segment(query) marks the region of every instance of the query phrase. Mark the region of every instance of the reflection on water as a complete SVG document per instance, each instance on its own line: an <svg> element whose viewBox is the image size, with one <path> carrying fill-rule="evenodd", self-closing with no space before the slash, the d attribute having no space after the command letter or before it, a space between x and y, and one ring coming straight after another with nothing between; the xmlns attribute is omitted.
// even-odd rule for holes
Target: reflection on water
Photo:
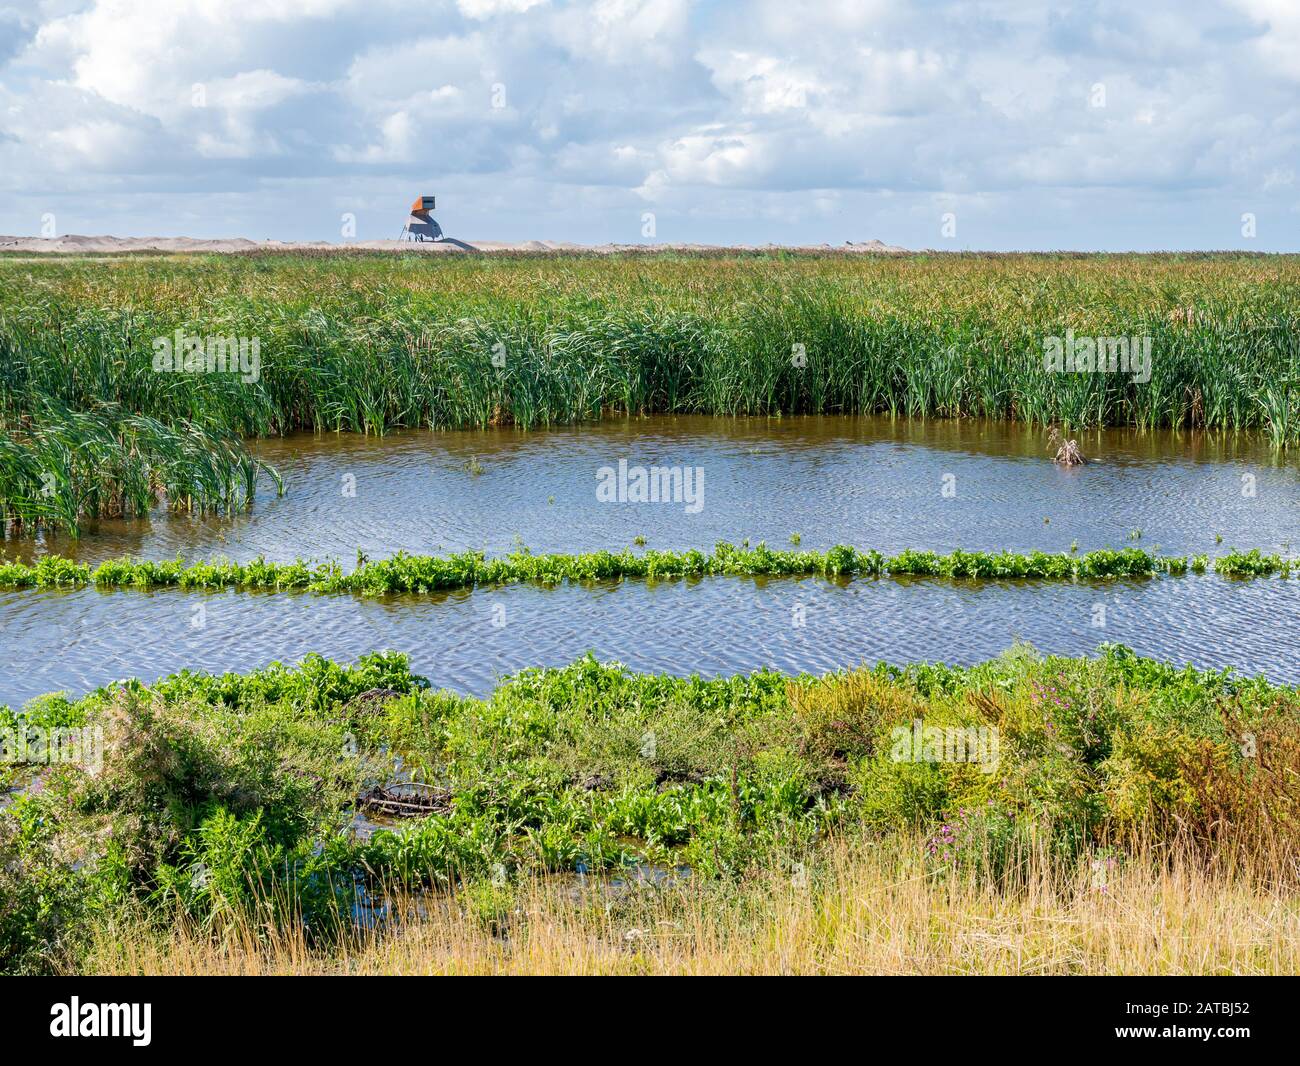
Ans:
<svg viewBox="0 0 1300 1066"><path fill-rule="evenodd" d="M1283 550L1300 529L1300 472L1295 455L1283 463L1258 437L1112 429L1084 434L1079 441L1091 462L1082 468L1060 469L1049 460L1044 432L1001 422L831 417L767 419L655 417L525 433L516 430L404 432L381 438L329 434L257 442L256 451L284 473L286 492L280 499L265 487L250 512L231 519L157 516L151 521L98 523L81 539L9 540L6 551L25 557L52 550L90 560L128 553L152 557L336 557L349 563L360 549L375 558L404 550L429 554L475 547L502 553L523 542L535 550L572 551L622 547L639 535L658 548L710 547L719 539L784 543L797 531L808 548L843 542L893 552L904 548L1058 550L1122 545L1139 529L1143 545L1180 553L1214 551L1216 544ZM596 470L624 458L632 465L682 465L704 470L703 511L689 515L681 504L600 504L596 498Z"/></svg>
<svg viewBox="0 0 1300 1066"><path fill-rule="evenodd" d="M1005 423L854 418L740 419L657 417L546 431L408 432L381 438L306 435L259 443L256 450L285 474L286 496L262 495L250 512L229 520L156 516L152 522L101 523L81 539L9 540L5 550L27 558L52 550L92 561L113 555L340 558L467 549L569 551L624 547L640 536L656 548L710 547L719 539L784 543L797 531L805 548L845 542L866 548L1081 550L1124 545L1140 529L1142 546L1180 554L1246 546L1289 552L1300 526L1300 476L1295 455L1282 461L1257 438L1109 429L1083 435L1080 442L1092 463L1067 471L1049 461L1043 432ZM156 677L183 668L242 670L315 652L347 660L375 648L403 649L435 684L483 694L500 675L531 665L567 663L589 650L643 670L721 674L761 667L821 671L874 659L978 661L1023 638L1050 652L1085 654L1105 640L1126 642L1145 654L1300 681L1300 581L1190 578L1141 582L976 585L934 581L710 580L550 589L519 587L380 600L261 593L99 590L0 593L0 704L63 688L77 693L122 676ZM704 507L697 515L678 504L601 504L595 499L596 471L622 459L634 465L689 466L704 470Z"/></svg>
<svg viewBox="0 0 1300 1066"><path fill-rule="evenodd" d="M122 676L152 678L184 668L244 671L276 660L292 662L313 651L346 661L375 648L408 651L415 669L439 685L483 695L499 677L532 665L565 665L589 650L642 671L718 675L765 667L822 672L861 662L939 660L971 664L997 654L1017 640L1029 640L1045 652L1076 655L1093 652L1102 641L1124 642L1145 655L1208 667L1228 667L1300 684L1300 581L1275 579L1240 582L1207 576L1103 583L964 583L925 579L864 579L837 585L818 578L762 580L727 578L649 584L637 581L548 589L530 585L373 601L349 596L102 590L0 594L5 641L0 654L0 701L13 703L61 687L77 693ZM206 626L191 628L201 603Z"/></svg>

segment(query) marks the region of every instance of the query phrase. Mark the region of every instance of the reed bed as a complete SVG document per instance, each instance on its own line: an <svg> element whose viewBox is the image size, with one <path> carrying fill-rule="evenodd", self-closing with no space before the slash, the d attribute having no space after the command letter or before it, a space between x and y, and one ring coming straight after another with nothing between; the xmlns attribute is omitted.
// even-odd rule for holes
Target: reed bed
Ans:
<svg viewBox="0 0 1300 1066"><path fill-rule="evenodd" d="M200 256L119 260L0 260L0 519L76 529L87 515L140 513L152 501L223 510L246 504L257 468L238 441L302 429L381 433L395 427L547 426L622 413L792 414L885 412L901 416L985 417L1075 428L1115 424L1260 431L1281 448L1300 440L1300 269L1292 256L847 256L669 254L613 257ZM1151 338L1151 379L1119 373L1052 373L1045 367L1043 339L1070 331L1079 336ZM155 371L155 341L185 335L257 339L261 357L256 374ZM96 441L97 462L76 462L76 444Z"/></svg>
<svg viewBox="0 0 1300 1066"><path fill-rule="evenodd" d="M154 561L125 557L103 561L94 567L51 553L31 564L0 559L0 588L51 588L93 585L104 588L246 589L372 595L416 593L523 582L553 584L638 578L647 580L713 576L820 576L828 578L911 576L980 580L1088 580L1213 573L1238 578L1300 574L1300 561L1254 549L1220 555L1168 556L1134 548L1098 550L1082 554L957 551L945 554L910 549L893 556L840 544L826 551L777 549L719 542L713 552L648 550L575 554L536 554L522 550L494 559L477 550L440 557L402 554L383 560L367 560L348 573L337 561L274 563L261 558L245 563L226 560L187 562L182 558Z"/></svg>

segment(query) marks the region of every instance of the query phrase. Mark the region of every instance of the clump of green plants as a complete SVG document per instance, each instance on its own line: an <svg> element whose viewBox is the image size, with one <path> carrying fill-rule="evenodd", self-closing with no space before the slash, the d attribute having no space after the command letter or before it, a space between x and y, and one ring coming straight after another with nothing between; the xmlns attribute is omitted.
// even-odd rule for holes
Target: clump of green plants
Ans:
<svg viewBox="0 0 1300 1066"><path fill-rule="evenodd" d="M488 928L508 923L516 885L554 874L615 875L634 866L668 869L711 883L802 868L830 838L912 834L934 876L976 876L994 887L1014 885L1031 860L1069 869L1087 856L1172 846L1207 863L1256 864L1273 878L1293 878L1300 831L1300 691L1223 671L1180 669L1107 645L1096 659L1044 657L1024 645L979 666L864 667L815 678L767 671L714 679L637 674L589 656L566 667L524 670L481 699L433 689L396 653L374 654L348 667L317 657L244 675L183 672L151 684L121 682L77 699L46 697L3 715L5 729L55 724L103 731L101 767L50 766L0 814L0 970L35 973L76 955L82 934L126 913L165 924L178 918L217 937L226 926L269 931L302 922L316 941L329 941L361 906L388 891L459 891L461 903ZM354 820L376 788L407 781L429 804L378 830Z"/></svg>
<svg viewBox="0 0 1300 1066"><path fill-rule="evenodd" d="M1235 577L1289 576L1300 570L1297 560L1255 549L1218 556L1167 556L1135 548L1097 550L1079 555L1071 552L987 552L956 550L947 554L907 549L893 556L843 545L821 551L738 546L719 541L713 552L661 550L534 554L525 547L495 559L477 550L440 557L403 554L377 561L359 554L356 569L346 573L337 561L277 563L258 558L250 562L119 559L106 560L94 567L52 554L39 557L34 564L0 559L0 588L74 587L90 584L106 588L177 587L191 589L231 588L381 595L525 582L552 584L636 578L649 580L704 576L820 576L829 578L907 576L976 580L1095 580L1214 573Z"/></svg>

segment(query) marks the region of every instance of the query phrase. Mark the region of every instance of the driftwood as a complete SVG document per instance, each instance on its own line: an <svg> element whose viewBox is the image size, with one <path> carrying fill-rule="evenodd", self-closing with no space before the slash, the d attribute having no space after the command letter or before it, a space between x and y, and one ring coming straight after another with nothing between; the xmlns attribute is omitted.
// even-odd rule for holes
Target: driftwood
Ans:
<svg viewBox="0 0 1300 1066"><path fill-rule="evenodd" d="M1062 443L1053 460L1058 464L1067 466L1084 465L1087 461L1082 454L1076 441L1070 440Z"/></svg>
<svg viewBox="0 0 1300 1066"><path fill-rule="evenodd" d="M1048 436L1048 450L1056 445L1057 449L1054 458L1055 464L1067 466L1084 465L1087 461L1083 455L1076 440L1064 440L1056 427L1051 427Z"/></svg>
<svg viewBox="0 0 1300 1066"><path fill-rule="evenodd" d="M387 702L400 697L404 694L394 689L374 688L358 694L347 704L348 709L367 714L378 712Z"/></svg>
<svg viewBox="0 0 1300 1066"><path fill-rule="evenodd" d="M359 798L360 805L368 811L394 817L414 817L449 813L452 809L452 795L449 789L420 782L404 782L386 786L373 786Z"/></svg>

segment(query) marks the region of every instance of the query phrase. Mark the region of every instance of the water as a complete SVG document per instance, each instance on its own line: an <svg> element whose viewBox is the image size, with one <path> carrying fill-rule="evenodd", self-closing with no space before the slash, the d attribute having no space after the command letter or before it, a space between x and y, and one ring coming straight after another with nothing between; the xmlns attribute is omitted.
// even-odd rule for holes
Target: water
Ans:
<svg viewBox="0 0 1300 1066"><path fill-rule="evenodd" d="M524 543L537 551L617 550L643 535L651 548L710 547L719 539L785 543L797 531L805 548L848 542L864 548L1079 550L1131 544L1182 554L1248 546L1289 553L1300 526L1300 474L1257 439L1109 429L1080 439L1090 465L1066 470L1048 461L1043 433L1003 423L838 418L732 419L646 418L552 431L406 432L379 439L331 435L262 442L257 449L285 475L285 497L263 493L249 513L230 519L155 516L152 521L98 523L82 539L10 540L7 551L27 559L52 550L91 561L119 554L342 559L481 548L496 554ZM718 579L549 589L524 586L380 600L266 593L84 590L0 593L0 704L61 688L77 693L122 676L156 677L185 667L240 671L314 651L347 661L376 648L402 649L435 684L482 694L502 675L526 666L566 663L589 650L639 669L718 675L765 666L817 672L875 659L977 662L1024 638L1046 651L1081 655L1105 640L1126 642L1144 654L1300 682L1300 580L1238 582L1212 577L1105 583L969 583L893 579L852 581ZM597 503L596 471L624 459L631 465L685 465L704 471L703 505Z"/></svg>

